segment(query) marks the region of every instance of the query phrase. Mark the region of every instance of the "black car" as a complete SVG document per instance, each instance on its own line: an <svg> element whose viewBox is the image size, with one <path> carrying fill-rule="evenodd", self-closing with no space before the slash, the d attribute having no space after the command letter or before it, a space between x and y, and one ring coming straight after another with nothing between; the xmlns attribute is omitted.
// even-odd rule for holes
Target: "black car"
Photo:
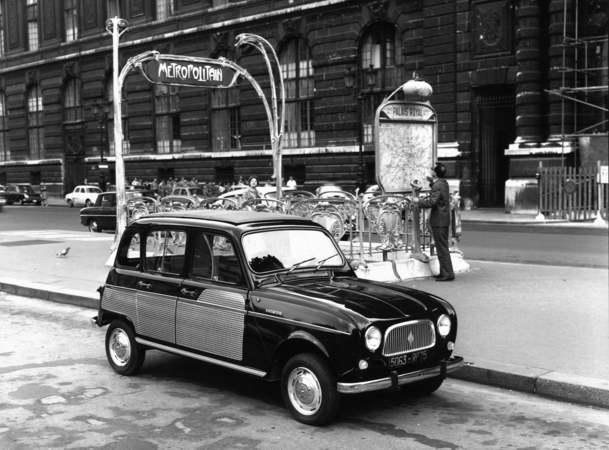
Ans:
<svg viewBox="0 0 609 450"><path fill-rule="evenodd" d="M27 184L15 184L6 186L4 190L0 194L5 200L6 204L10 205L16 203L23 205L29 203L33 203L39 206L42 204L42 199L40 194L33 189L31 185Z"/></svg>
<svg viewBox="0 0 609 450"><path fill-rule="evenodd" d="M306 424L320 425L332 420L338 410L341 396L409 385L418 393L430 393L439 388L447 374L461 367L464 358L452 356L457 332L457 318L454 308L447 302L431 294L397 285L358 279L334 239L321 225L297 216L242 211L198 210L146 215L126 228L118 248L115 262L103 287L98 314L92 321L99 327L109 325L106 335L106 355L113 370L122 375L134 375L141 369L147 351L157 349L243 372L271 381L279 379L285 404L295 419Z"/></svg>
<svg viewBox="0 0 609 450"><path fill-rule="evenodd" d="M93 232L100 232L104 230L115 230L117 220L116 197L116 192L106 192L98 195L94 206L84 208L80 210L80 218L81 224L87 227ZM154 192L145 190L130 190L125 192L126 200L154 198Z"/></svg>

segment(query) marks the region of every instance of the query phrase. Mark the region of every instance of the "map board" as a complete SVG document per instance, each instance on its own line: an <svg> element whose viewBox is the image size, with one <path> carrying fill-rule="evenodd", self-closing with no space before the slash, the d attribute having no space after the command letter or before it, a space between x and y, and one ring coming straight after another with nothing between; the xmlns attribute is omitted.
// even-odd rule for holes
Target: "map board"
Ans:
<svg viewBox="0 0 609 450"><path fill-rule="evenodd" d="M383 191L387 193L400 193L412 191L411 183L417 181L426 186L425 177L435 163L437 142L436 114L429 104L417 102L392 101L383 104L377 109L375 126L376 136L376 158L377 180Z"/></svg>

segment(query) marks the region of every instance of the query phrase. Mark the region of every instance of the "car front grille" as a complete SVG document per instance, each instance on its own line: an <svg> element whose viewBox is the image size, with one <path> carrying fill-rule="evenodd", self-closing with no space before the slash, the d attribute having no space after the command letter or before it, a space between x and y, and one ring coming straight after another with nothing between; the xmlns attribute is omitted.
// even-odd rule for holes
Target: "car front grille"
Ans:
<svg viewBox="0 0 609 450"><path fill-rule="evenodd" d="M390 327L385 334L385 340L383 348L383 356L391 356L430 348L435 345L435 329L433 323L429 320L419 320L410 322L397 324Z"/></svg>

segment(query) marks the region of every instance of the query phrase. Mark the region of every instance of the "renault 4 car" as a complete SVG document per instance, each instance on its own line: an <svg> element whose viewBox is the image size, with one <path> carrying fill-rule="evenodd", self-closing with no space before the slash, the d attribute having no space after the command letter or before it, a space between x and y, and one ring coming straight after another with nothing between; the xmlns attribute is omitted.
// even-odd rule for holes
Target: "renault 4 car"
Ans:
<svg viewBox="0 0 609 450"><path fill-rule="evenodd" d="M146 351L159 350L192 358L279 383L286 406L295 419L308 425L321 425L332 420L339 408L341 396L409 385L419 393L431 393L440 387L447 374L462 366L464 358L453 356L457 332L457 317L454 308L446 301L431 294L397 285L358 279L350 263L325 228L307 219L281 214L242 211L197 210L151 214L134 221L125 231L117 249L115 261L100 292L99 314L91 320L96 326L107 326L105 348L110 367L119 374L132 377L143 367Z"/></svg>

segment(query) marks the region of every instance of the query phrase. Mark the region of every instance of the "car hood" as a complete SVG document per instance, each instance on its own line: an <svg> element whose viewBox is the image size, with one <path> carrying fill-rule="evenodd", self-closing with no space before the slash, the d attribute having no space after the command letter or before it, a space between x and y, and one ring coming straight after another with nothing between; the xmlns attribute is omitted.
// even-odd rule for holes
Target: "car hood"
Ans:
<svg viewBox="0 0 609 450"><path fill-rule="evenodd" d="M331 308L339 309L356 319L375 320L390 320L407 318L424 314L429 311L443 306L438 299L422 291L361 280L349 278L348 279L315 281L305 280L272 286L268 286L268 291L274 291L279 294L309 299L314 302L320 302Z"/></svg>

